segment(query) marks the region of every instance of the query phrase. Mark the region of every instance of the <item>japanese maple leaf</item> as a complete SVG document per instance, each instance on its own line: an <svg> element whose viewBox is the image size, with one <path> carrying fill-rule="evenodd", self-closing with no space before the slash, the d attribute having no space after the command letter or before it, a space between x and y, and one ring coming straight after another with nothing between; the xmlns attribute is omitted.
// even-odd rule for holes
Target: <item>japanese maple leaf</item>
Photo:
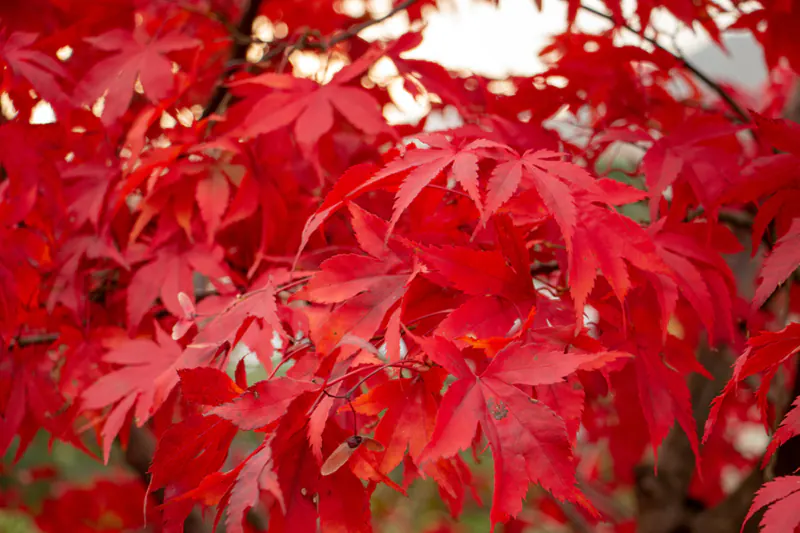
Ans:
<svg viewBox="0 0 800 533"><path fill-rule="evenodd" d="M690 394L685 379L682 375L666 366L659 356L651 350L641 350L634 359L633 365L617 375L618 379L631 379L626 372L635 372L639 405L646 421L654 454L657 459L659 446L677 421L686 434L695 457L699 457L699 448L697 430L692 411Z"/></svg>
<svg viewBox="0 0 800 533"><path fill-rule="evenodd" d="M75 89L75 97L81 104L91 105L99 98L105 94L105 99L101 121L107 125L112 124L125 113L133 96L134 86L137 80L141 82L145 95L150 101L155 103L168 96L173 87L172 62L164 55L171 52L197 46L199 41L174 32L161 36L154 37L147 35L143 25L138 25L132 33L121 29L117 29L85 40L98 49L117 53L94 65L90 71L85 74Z"/></svg>
<svg viewBox="0 0 800 533"><path fill-rule="evenodd" d="M0 334L5 335L10 334L26 319L24 314L19 313L19 309L29 302L36 301L42 287L41 278L45 270L51 267L49 247L39 233L30 228L0 225L0 239L4 244L4 253L0 255Z"/></svg>
<svg viewBox="0 0 800 533"><path fill-rule="evenodd" d="M356 206L352 206L353 224L359 245L374 256L365 256L353 254L340 254L324 261L321 268L295 297L324 304L338 304L325 318L321 324L312 325L311 337L318 351L331 354L348 336L368 340L378 330L385 316L406 293L408 286L422 269L422 265L411 263L409 253L401 246L383 247L385 222ZM339 357L346 357L358 351L358 347L351 344L344 344Z"/></svg>
<svg viewBox="0 0 800 533"><path fill-rule="evenodd" d="M683 224L670 227L663 224L667 219L662 219L648 228L649 233L653 236L659 255L672 270L678 283L679 291L690 304L710 335L713 342L730 340L733 336L733 324L732 309L737 293L736 282L730 269L720 253L736 253L741 249L732 234L725 235L718 233L714 237L714 245L707 244L708 235L704 234L702 224ZM726 250L723 244L726 240L733 241L735 248ZM728 232L727 228L719 230Z"/></svg>
<svg viewBox="0 0 800 533"><path fill-rule="evenodd" d="M254 321L259 322L262 327L278 334L281 338L285 338L286 334L280 320L275 287L270 279L262 285L255 284L252 290L244 295L235 297L226 307L214 315L211 319L200 324L201 330L191 345L201 346L210 345L215 346L224 341L230 342L231 346L235 346L248 330Z"/></svg>
<svg viewBox="0 0 800 533"><path fill-rule="evenodd" d="M585 393L578 378L574 376L568 376L567 382L535 386L536 398L545 404L564 420L570 440L574 445L581 424L581 420L584 410Z"/></svg>
<svg viewBox="0 0 800 533"><path fill-rule="evenodd" d="M39 188L55 186L50 180L58 174L53 163L49 143L40 129L34 129L20 121L7 121L0 125L0 160L6 177L0 190L0 220L2 224L12 226L23 220L33 209L37 201L42 199Z"/></svg>
<svg viewBox="0 0 800 533"><path fill-rule="evenodd" d="M792 221L790 229L779 239L774 248L764 260L757 280L758 286L753 301L754 306L759 307L766 301L779 284L786 280L800 265L800 216Z"/></svg>
<svg viewBox="0 0 800 533"><path fill-rule="evenodd" d="M668 11L689 28L693 27L695 21L700 22L714 40L719 42L720 36L720 31L715 20L709 13L709 7L715 11L719 10L720 6L709 0L696 1L688 0L640 0L636 5L636 14L640 22L642 32L649 27L652 11L657 8L662 8ZM603 5L610 11L611 20L617 25L621 25L625 23L621 0L602 0ZM581 0L568 0L567 20L570 26L574 23L582 6ZM541 7L542 0L536 0Z"/></svg>
<svg viewBox="0 0 800 533"><path fill-rule="evenodd" d="M389 380L351 402L357 413L376 416L385 410L375 429L374 439L385 446L385 451L379 463L381 471L388 474L401 463L407 450L412 460L417 464L424 448L433 434L440 390L446 377L440 369L435 369L413 378Z"/></svg>
<svg viewBox="0 0 800 533"><path fill-rule="evenodd" d="M195 195L200 213L205 223L208 242L213 242L214 237L221 224L223 216L228 205L231 186L229 182L240 184L246 167L216 160L214 165L209 169L205 178L198 181Z"/></svg>
<svg viewBox="0 0 800 533"><path fill-rule="evenodd" d="M231 442L238 432L238 428L228 421L216 416L193 412L178 423L172 426L161 435L149 471L151 475L151 491L168 486L170 495L165 501L171 520L182 524L191 509L193 502L201 501L207 504L217 504L231 485L241 469L242 465L225 474L218 472L226 459ZM222 371L211 367L196 367L187 369L179 369L180 387L183 398L188 404L202 408L218 406L234 400L244 391Z"/></svg>
<svg viewBox="0 0 800 533"><path fill-rule="evenodd" d="M462 246L432 247L419 247L419 257L429 268L428 277L447 286L451 286L471 296L496 295L513 300L531 298L533 293L530 275L526 272L519 274L509 267L502 253L497 250L481 250Z"/></svg>
<svg viewBox="0 0 800 533"><path fill-rule="evenodd" d="M107 198L108 190L117 174L104 165L86 163L68 168L61 173L64 181L64 195L68 205L68 210L74 218L76 226L80 227L88 220L96 229Z"/></svg>
<svg viewBox="0 0 800 533"><path fill-rule="evenodd" d="M295 263L308 242L312 234L318 229L339 209L346 203L353 206L352 201L361 196L377 190L394 190L402 184L403 173L397 173L385 175L378 178L374 177L380 169L375 165L369 162L353 166L341 175L318 209L310 216L305 225L301 237L301 242L295 259ZM381 240L384 244L388 243L388 225L385 225L386 231L384 231ZM381 257L383 253L376 253L365 248L364 250L376 257ZM369 222L373 232L376 226L375 222ZM354 221L354 231L358 223ZM353 212L353 207L351 207L351 215Z"/></svg>
<svg viewBox="0 0 800 533"><path fill-rule="evenodd" d="M320 531L324 533L350 532L367 533L372 532L369 508L369 500L365 486L349 468L341 468L331 475L320 476L320 468L307 439L308 412L319 395L311 392L300 395L284 409L269 444L270 452L263 452L261 447L250 457L242 470L236 487L232 487L230 495L224 503L229 505L229 517L226 522L231 531L240 531L242 512L254 502L259 491L272 492L270 511L270 530L279 533ZM324 440L326 457L348 436L334 424L329 424L325 432Z"/></svg>
<svg viewBox="0 0 800 533"><path fill-rule="evenodd" d="M127 309L130 329L134 331L153 304L156 298L160 297L165 308L172 314L179 317L183 316L184 312L178 300L178 293L185 293L194 303L194 288L192 282L192 271L198 271L212 279L218 280L227 276L226 269L215 259L215 248L198 245L191 248L171 244L158 249L154 259L145 265L137 269L131 280L128 289Z"/></svg>
<svg viewBox="0 0 800 533"><path fill-rule="evenodd" d="M217 471L224 463L231 443L238 432L236 426L216 416L204 416L193 412L180 422L173 425L162 434L155 452L149 471L152 476L151 491L168 486L182 494L195 488L209 475ZM192 509L187 509L186 514Z"/></svg>
<svg viewBox="0 0 800 533"><path fill-rule="evenodd" d="M389 228L393 228L404 211L426 186L430 184L440 176L444 176L459 183L482 213L482 205L478 185L478 163L481 155L478 149L485 145L484 141L477 141L456 143L450 141L442 134L418 135L416 138L428 145L427 149L416 149L407 151L404 155L389 163L372 178L376 181L395 174L404 173L405 177L397 192Z"/></svg>
<svg viewBox="0 0 800 533"><path fill-rule="evenodd" d="M632 277L636 270L667 278L671 276L672 272L658 253L652 237L642 228L632 220L611 209L588 202L586 198L580 197L578 221L574 239L574 255L569 262L570 291L575 302L576 317L582 317L584 305L593 288L599 270L608 282L619 302L624 302L634 285ZM665 309L665 319L671 314L671 309Z"/></svg>
<svg viewBox="0 0 800 533"><path fill-rule="evenodd" d="M239 396L230 401L211 408L208 413L222 418L229 421L241 429L246 430L253 430L267 425L283 416L289 404L302 393L320 388L313 383L298 381L288 378L279 378L259 382L250 387Z"/></svg>
<svg viewBox="0 0 800 533"><path fill-rule="evenodd" d="M65 79L69 77L65 68L54 58L40 51L31 48L37 39L37 35L32 33L15 32L8 36L0 35L0 60L8 65L15 74L26 79L35 90L45 99L51 102L58 102L69 103L69 97L60 84L59 79Z"/></svg>
<svg viewBox="0 0 800 533"><path fill-rule="evenodd" d="M724 403L729 396L735 393L738 386L747 378L758 373L764 373L764 377L757 392L762 413L762 417L766 426L769 422L766 415L766 396L773 378L778 368L800 351L800 323L790 323L786 328L777 332L764 331L748 339L747 348L744 352L735 362L733 375L721 393L714 400L705 426L703 443L709 438Z"/></svg>
<svg viewBox="0 0 800 533"><path fill-rule="evenodd" d="M57 256L60 267L54 281L53 288L47 300L47 308L52 311L57 303L61 303L76 314L80 315L86 304L85 299L86 289L84 277L86 272L81 269L88 260L108 259L128 270L128 265L108 235L82 235L76 236L61 244Z"/></svg>
<svg viewBox="0 0 800 533"><path fill-rule="evenodd" d="M555 159L562 155L548 150L529 150L520 156L511 149L500 152L499 163L492 172L487 183L484 215L481 222L483 223L510 199L520 187L535 190L546 208L561 230L568 251L572 251L572 243L578 216L575 200L575 192L582 190L601 194L592 176L579 166Z"/></svg>
<svg viewBox="0 0 800 533"><path fill-rule="evenodd" d="M207 406L217 406L234 400L244 392L227 374L218 369L211 367L198 367L178 370L183 398L190 403Z"/></svg>
<svg viewBox="0 0 800 533"><path fill-rule="evenodd" d="M489 357L494 357L500 351L516 341L523 339L530 329L535 318L536 312L536 307L532 306L527 316L523 322L520 318L515 319L512 326L504 336L474 337L474 333L469 336L461 337L457 340L465 341L468 345L483 349Z"/></svg>
<svg viewBox="0 0 800 533"><path fill-rule="evenodd" d="M18 461L24 454L38 432L45 428L53 437L69 443L88 454L93 455L86 447L73 429L75 410L67 407L67 400L58 389L53 386L51 376L53 369L48 357L42 357L45 353L44 347L15 347L9 352L3 342L0 346L0 359L4 362L0 367L0 426L0 453L5 455L17 435L19 439L13 461Z"/></svg>
<svg viewBox="0 0 800 533"><path fill-rule="evenodd" d="M469 299L453 311L437 326L435 333L439 336L457 340L457 344L465 342L462 338L489 339L494 338L505 338L524 317L520 317L520 311L518 307L505 299L494 296L477 296Z"/></svg>
<svg viewBox="0 0 800 533"><path fill-rule="evenodd" d="M387 282L392 275L393 268L399 265L394 261L389 262L371 257L353 254L340 254L324 261L321 266L321 270L313 276L300 295L308 300L321 303L338 303L347 301L362 293L379 288Z"/></svg>
<svg viewBox="0 0 800 533"><path fill-rule="evenodd" d="M229 135L240 137L250 137L271 132L294 123L294 136L298 143L307 148L315 145L323 135L333 128L335 121L335 112L339 113L354 127L368 136L390 131L382 117L380 105L370 94L361 88L344 85L353 78L353 72L344 68L327 84L321 85L312 80L302 79L286 74L268 73L231 83L232 93L244 97L243 101L231 107L228 119L233 125Z"/></svg>
<svg viewBox="0 0 800 533"><path fill-rule="evenodd" d="M369 340L379 328L385 316L405 294L409 285L417 275L418 270L394 275L386 274L381 267L374 275L382 276L381 280L369 289L357 294L338 305L328 314L323 323L316 326L312 324L311 337L318 351L328 355L341 345L340 357L345 358L359 350L358 346L350 344L341 344L346 337L352 337ZM315 301L313 294L308 299Z"/></svg>
<svg viewBox="0 0 800 533"><path fill-rule="evenodd" d="M781 153L754 158L738 173L736 182L726 188L722 201L733 204L737 203L760 202L757 213L752 225L752 255L757 254L762 238L772 222L776 235L780 238L789 231L796 217L796 206L800 200L800 177L797 172L800 162L800 125L789 121L770 119L754 113L754 118L759 127L759 136Z"/></svg>
<svg viewBox="0 0 800 533"><path fill-rule="evenodd" d="M800 396L794 399L791 410L788 412L778 428L769 444L768 448L762 463L764 469L773 453L787 441L792 438L800 435Z"/></svg>
<svg viewBox="0 0 800 533"><path fill-rule="evenodd" d="M286 506L278 480L273 468L269 440L266 440L240 465L235 470L235 478L221 499L217 519L222 510L227 508L226 531L233 533L244 533L242 522L247 511L258 502L261 490L270 493L278 503L282 512L286 513Z"/></svg>
<svg viewBox="0 0 800 533"><path fill-rule="evenodd" d="M779 151L791 153L795 156L800 157L800 125L791 120L779 118L771 118L751 111L754 120L763 139Z"/></svg>
<svg viewBox="0 0 800 533"><path fill-rule="evenodd" d="M713 156L713 152L695 149L706 143L726 137L731 137L742 129L741 125L733 124L726 120L714 117L694 120L686 123L669 134L655 142L642 159L642 169L645 175L650 196L651 219L655 220L659 203L664 191L678 179L685 165L692 165L695 158L708 161ZM697 190L698 197L702 198L707 196L703 190ZM701 187L700 183L692 183L695 188ZM720 180L716 180L710 184L715 185Z"/></svg>
<svg viewBox="0 0 800 533"><path fill-rule="evenodd" d="M387 475L404 462L404 485L408 487L420 468L423 474L435 480L443 497L453 509L460 509L463 502L464 486L469 484L469 476L462 476L460 458L456 457L451 460L440 459L420 465L421 454L433 435L437 410L441 397L440 391L447 373L439 367L409 379L390 380L376 387L351 403L358 413L373 416L381 415L373 437L386 448L376 465L380 472ZM341 411L349 410L349 406L343 406Z"/></svg>
<svg viewBox="0 0 800 533"><path fill-rule="evenodd" d="M725 192L720 199L726 203L742 203L767 199L759 208L759 211L766 208L774 216L785 203L781 201L780 196L797 191L800 186L800 178L797 173L797 168L800 163L800 156L793 153L781 153L772 155L754 158L742 169L736 180ZM769 207L769 201L778 203L776 207Z"/></svg>
<svg viewBox="0 0 800 533"><path fill-rule="evenodd" d="M134 408L134 422L140 427L160 408L179 381L177 370L199 366L210 363L215 351L189 348L184 351L160 326L155 325L155 340L140 338L122 341L103 356L103 361L120 367L101 377L82 393L82 408L92 410L114 405L107 418L102 432L104 451L107 460L111 444L122 426L128 412Z"/></svg>
<svg viewBox="0 0 800 533"><path fill-rule="evenodd" d="M782 476L767 483L758 490L742 526L742 530L749 519L759 510L769 506L761 520L761 533L781 533L795 531L800 524L800 514L798 510L800 503L800 476Z"/></svg>
<svg viewBox="0 0 800 533"><path fill-rule="evenodd" d="M530 483L538 483L559 499L578 502L590 509L591 505L575 486L574 467L571 447L564 422L550 409L532 398L513 385L540 385L556 383L577 370L597 368L622 354L566 354L562 352L540 352L521 344L514 344L499 353L482 372L476 374L467 364L464 356L452 342L440 337L418 339L427 356L458 378L447 390L440 406L431 440L420 457L421 463L441 457L449 457L470 446L478 424L487 437L493 453L495 478L491 518L493 525L519 513L522 508L522 501Z"/></svg>

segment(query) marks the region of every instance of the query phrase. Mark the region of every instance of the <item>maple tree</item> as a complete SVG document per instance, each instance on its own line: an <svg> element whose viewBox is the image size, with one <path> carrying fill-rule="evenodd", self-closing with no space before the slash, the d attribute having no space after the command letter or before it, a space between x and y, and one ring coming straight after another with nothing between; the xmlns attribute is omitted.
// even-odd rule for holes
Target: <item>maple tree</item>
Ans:
<svg viewBox="0 0 800 533"><path fill-rule="evenodd" d="M800 344L800 104L799 1L639 0L631 13L617 0L602 0L604 10L566 0L568 29L542 50L544 72L502 83L407 55L422 42L428 0L394 0L380 13L326 0L105 0L33 0L0 3L3 118L0 124L0 417L0 503L32 518L40 531L169 531L369 532L393 523L399 530L466 531L459 521L467 506L486 504L491 531L534 531L541 524L559 523L578 531L660 532L791 531L800 528L800 381L796 367ZM712 79L666 44L651 21L658 11L706 34L721 48L726 32L749 32L763 48L771 79L760 98ZM52 450L70 447L103 467L87 482L23 461L42 433ZM439 493L435 516L425 524L378 509L373 502L394 491L396 507L419 496L415 488L426 483ZM384 111L396 101L395 88L430 107L428 118L414 123L391 123ZM393 17L405 17L405 32L368 41L363 32ZM609 29L588 34L575 20L580 13L604 19ZM770 435L762 450L747 451L742 435ZM437 127L435 118L448 109L458 112L459 126ZM44 482L46 493L31 504L30 492ZM303 70L297 58L314 58L318 68ZM54 119L33 120L44 108ZM555 127L566 116L573 128Z"/></svg>

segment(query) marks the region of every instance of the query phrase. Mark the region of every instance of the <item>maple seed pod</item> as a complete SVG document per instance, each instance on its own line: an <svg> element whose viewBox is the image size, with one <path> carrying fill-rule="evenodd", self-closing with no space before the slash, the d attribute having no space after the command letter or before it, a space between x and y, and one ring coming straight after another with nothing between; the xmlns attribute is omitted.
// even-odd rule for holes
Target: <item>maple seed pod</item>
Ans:
<svg viewBox="0 0 800 533"><path fill-rule="evenodd" d="M183 292L179 292L177 296L180 305L184 313L186 319L193 320L196 315L196 311L193 303L190 298L187 294Z"/></svg>
<svg viewBox="0 0 800 533"><path fill-rule="evenodd" d="M179 340L190 330L194 323L196 316L196 311L193 303L187 294L183 292L179 292L177 296L178 301L184 313L184 314L173 327L171 338L174 340Z"/></svg>
<svg viewBox="0 0 800 533"><path fill-rule="evenodd" d="M329 456L323 464L321 468L321 476L331 475L340 469L350 458L362 444L368 450L378 452L382 452L385 448L381 443L369 437L358 435L353 435L341 443Z"/></svg>

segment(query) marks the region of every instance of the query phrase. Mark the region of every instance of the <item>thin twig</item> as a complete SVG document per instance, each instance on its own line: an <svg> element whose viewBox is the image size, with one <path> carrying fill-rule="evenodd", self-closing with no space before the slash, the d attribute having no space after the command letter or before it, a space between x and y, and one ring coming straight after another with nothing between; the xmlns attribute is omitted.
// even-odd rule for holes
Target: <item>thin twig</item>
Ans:
<svg viewBox="0 0 800 533"><path fill-rule="evenodd" d="M378 18L359 23L352 26L342 33L333 37L327 42L327 46L331 47L343 41L353 37L365 29L373 25L378 24L392 17L399 12L408 8L414 4L418 0L406 0L396 6L386 14Z"/></svg>
<svg viewBox="0 0 800 533"><path fill-rule="evenodd" d="M252 0L242 17L234 35L252 35L252 26L262 4L263 0ZM205 108L201 118L204 119L217 112L224 102L228 93L228 88L221 79ZM231 52L231 60L237 60L244 59L250 44L249 42L244 42L240 39L235 39Z"/></svg>
<svg viewBox="0 0 800 533"><path fill-rule="evenodd" d="M627 24L622 24L621 27L638 36L655 47L671 55L696 77L705 84L723 100L744 123L751 123L752 121L748 114L744 110L720 85L710 78L697 67L684 58L679 55L674 53L663 46L654 38L646 36L643 31L639 31ZM610 21L616 25L617 20L611 15L581 3L580 8L583 10Z"/></svg>
<svg viewBox="0 0 800 533"><path fill-rule="evenodd" d="M406 9L419 0L406 0L396 6L386 14L380 17L364 21L354 24L347 29L326 39L322 38L318 41L311 41L307 38L317 33L310 31L304 32L293 44L286 40L274 41L268 44L270 50L262 58L258 63L264 63L269 61L285 51L292 52L306 50L315 50L326 51L335 45L350 39L354 37L364 30L374 25L384 22L398 13Z"/></svg>
<svg viewBox="0 0 800 533"><path fill-rule="evenodd" d="M43 333L34 335L15 337L17 338L12 338L9 344L9 348L19 347L23 347L40 344L50 344L56 341L59 337L59 333Z"/></svg>

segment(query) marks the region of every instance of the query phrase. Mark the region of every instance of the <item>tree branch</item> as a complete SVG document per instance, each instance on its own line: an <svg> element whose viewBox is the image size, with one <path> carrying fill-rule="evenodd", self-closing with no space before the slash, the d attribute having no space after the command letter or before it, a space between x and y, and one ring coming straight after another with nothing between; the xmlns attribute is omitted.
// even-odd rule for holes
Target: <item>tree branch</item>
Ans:
<svg viewBox="0 0 800 533"><path fill-rule="evenodd" d="M620 27L638 36L655 47L671 55L696 77L700 80L721 98L743 123L748 123L752 122L751 118L737 102L720 85L710 78L698 68L681 56L667 49L663 46L655 39L644 35L644 31L639 31L627 24L622 24ZM599 17L606 19L617 25L613 16L581 3L580 8Z"/></svg>
<svg viewBox="0 0 800 533"><path fill-rule="evenodd" d="M263 0L251 0L236 29L235 35L252 35L252 26L262 4ZM201 118L204 119L217 112L223 103L228 93L228 89L224 82L224 78L227 77L227 72L218 84L209 102L206 106L204 110ZM243 60L251 43L238 39L234 39L234 44L231 51L231 61Z"/></svg>
<svg viewBox="0 0 800 533"><path fill-rule="evenodd" d="M373 25L378 24L392 17L396 14L406 9L414 4L418 0L405 0L397 5L386 14L378 18L361 22L362 23L355 24L342 33L335 36L328 41L327 46L330 47L343 41L352 38L365 29Z"/></svg>
<svg viewBox="0 0 800 533"><path fill-rule="evenodd" d="M20 347L24 347L39 344L50 344L54 342L59 338L59 334L55 333L43 333L33 335L23 336L12 338L9 344L9 348Z"/></svg>
<svg viewBox="0 0 800 533"><path fill-rule="evenodd" d="M344 31L336 34L326 39L322 38L318 41L310 41L308 37L318 32L308 31L301 35L296 41L278 40L267 43L252 38L252 26L263 0L252 0L248 9L243 16L238 26L231 32L234 42L230 58L227 64L228 68L246 63L246 54L249 47L252 43L267 44L270 48L269 52L262 57L259 63L264 63L287 51L308 50L327 50L339 43L354 37L366 28L381 23L414 4L419 0L406 0L400 3L383 16L354 24ZM229 93L224 81L227 76L226 71L204 110L201 119L207 118L218 111L223 105Z"/></svg>
<svg viewBox="0 0 800 533"><path fill-rule="evenodd" d="M314 32L307 32L303 35L295 42L291 43L287 40L274 41L268 44L270 51L259 61L262 63L269 61L285 51L314 50L318 50L325 51L338 44L354 37L367 28L385 21L419 1L417 0L405 0L397 5L386 14L380 17L364 21L354 24L347 29L326 39L322 38L317 42L308 40L308 36Z"/></svg>

